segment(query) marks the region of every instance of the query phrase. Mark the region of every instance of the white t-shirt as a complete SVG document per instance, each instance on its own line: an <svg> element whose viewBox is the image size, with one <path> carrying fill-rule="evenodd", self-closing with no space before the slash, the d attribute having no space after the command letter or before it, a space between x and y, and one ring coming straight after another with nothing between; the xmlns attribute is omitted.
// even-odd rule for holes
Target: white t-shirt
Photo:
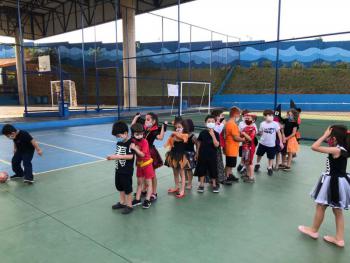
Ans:
<svg viewBox="0 0 350 263"><path fill-rule="evenodd" d="M262 134L259 143L260 143L265 146L270 147L275 147L276 145L276 134L280 129L280 127L278 123L274 121L270 122L263 121L260 125L259 132Z"/></svg>
<svg viewBox="0 0 350 263"><path fill-rule="evenodd" d="M239 131L242 132L243 130L247 125L245 122L246 121L241 121L238 126L239 127ZM255 127L256 131L257 133L258 131L256 124L254 122L253 126Z"/></svg>

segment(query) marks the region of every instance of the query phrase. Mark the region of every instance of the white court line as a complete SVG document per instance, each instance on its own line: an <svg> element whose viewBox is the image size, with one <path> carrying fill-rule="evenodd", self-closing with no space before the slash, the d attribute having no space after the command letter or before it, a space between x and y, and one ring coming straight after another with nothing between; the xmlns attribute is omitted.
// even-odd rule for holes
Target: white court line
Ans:
<svg viewBox="0 0 350 263"><path fill-rule="evenodd" d="M89 162L84 163L80 164L73 165L59 168L45 171L36 173L33 174L35 175L40 175L53 172L59 171L72 168L79 167L92 164L101 162L106 161L107 161L105 158L104 160L100 160Z"/></svg>
<svg viewBox="0 0 350 263"><path fill-rule="evenodd" d="M91 157L101 160L106 160L106 159L99 156L86 153L74 150L72 150L67 148L61 147L54 145L45 143L38 141L39 144L54 148L66 151L75 153Z"/></svg>
<svg viewBox="0 0 350 263"><path fill-rule="evenodd" d="M11 165L11 163L4 160L0 159L0 163L1 162L7 165Z"/></svg>
<svg viewBox="0 0 350 263"><path fill-rule="evenodd" d="M116 143L116 141L111 140L107 139L103 139L94 137L87 136L73 133L66 132L65 134L67 134L79 137L90 139L94 140L107 142Z"/></svg>

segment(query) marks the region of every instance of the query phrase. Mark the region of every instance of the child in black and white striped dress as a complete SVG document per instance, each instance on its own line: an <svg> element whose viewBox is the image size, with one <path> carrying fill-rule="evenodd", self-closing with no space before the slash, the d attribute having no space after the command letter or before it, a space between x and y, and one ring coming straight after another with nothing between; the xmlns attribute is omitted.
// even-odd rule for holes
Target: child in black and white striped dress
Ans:
<svg viewBox="0 0 350 263"><path fill-rule="evenodd" d="M312 150L322 153L328 154L326 169L312 191L311 195L314 199L316 203L316 210L312 226L311 227L301 226L298 227L299 231L316 240L319 236L318 231L323 221L325 212L327 207L331 207L335 216L336 226L336 236L324 236L324 240L339 247L345 247L344 236L344 222L343 209L348 210L350 207L350 175L346 173L347 159L349 157L350 147L350 134L345 126L335 125L327 129L323 135L312 146ZM327 140L329 147L322 146L322 143Z"/></svg>

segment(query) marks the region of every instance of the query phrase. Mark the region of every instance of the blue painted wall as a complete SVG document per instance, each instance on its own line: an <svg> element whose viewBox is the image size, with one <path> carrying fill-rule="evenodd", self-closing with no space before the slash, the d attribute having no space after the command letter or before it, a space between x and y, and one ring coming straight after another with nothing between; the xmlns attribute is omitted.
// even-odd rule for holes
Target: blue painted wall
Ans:
<svg viewBox="0 0 350 263"><path fill-rule="evenodd" d="M298 106L302 108L303 111L350 111L350 95L344 94L282 94L278 96L278 103L282 103L282 108L287 109L289 106L290 100L293 99ZM231 94L229 95L215 95L213 98L212 105L215 107L221 107L230 108L233 106L237 106L243 109L247 108L248 109L255 110L274 109L274 94L254 95Z"/></svg>

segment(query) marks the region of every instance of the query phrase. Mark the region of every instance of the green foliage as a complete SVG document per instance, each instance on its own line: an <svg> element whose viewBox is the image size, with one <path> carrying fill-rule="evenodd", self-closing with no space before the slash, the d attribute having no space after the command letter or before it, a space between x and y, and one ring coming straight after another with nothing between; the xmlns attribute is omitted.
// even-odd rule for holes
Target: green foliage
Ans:
<svg viewBox="0 0 350 263"><path fill-rule="evenodd" d="M350 69L350 64L346 62L339 62L337 63L336 63L335 67L339 69Z"/></svg>
<svg viewBox="0 0 350 263"><path fill-rule="evenodd" d="M253 69L257 69L259 66L257 62L254 62L250 64L250 68Z"/></svg>
<svg viewBox="0 0 350 263"><path fill-rule="evenodd" d="M297 61L294 61L291 66L293 70L294 69L303 69L304 67L304 66L301 62Z"/></svg>
<svg viewBox="0 0 350 263"><path fill-rule="evenodd" d="M262 62L262 67L267 68L272 68L272 62L270 60L266 60Z"/></svg>

